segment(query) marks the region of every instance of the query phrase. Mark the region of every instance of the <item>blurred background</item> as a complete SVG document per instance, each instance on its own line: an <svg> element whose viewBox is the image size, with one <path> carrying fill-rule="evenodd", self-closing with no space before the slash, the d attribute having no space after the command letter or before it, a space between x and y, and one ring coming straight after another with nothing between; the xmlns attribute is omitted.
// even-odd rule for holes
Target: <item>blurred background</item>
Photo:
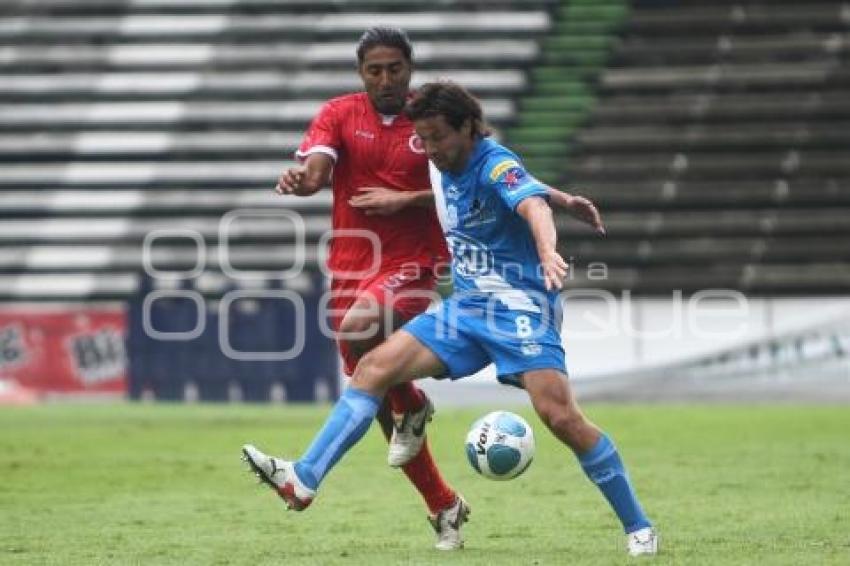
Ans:
<svg viewBox="0 0 850 566"><path fill-rule="evenodd" d="M360 88L353 50L362 30L380 22L405 28L414 42L414 85L440 77L455 79L479 96L499 138L520 153L533 174L554 186L590 197L600 205L609 231L604 240L567 216L558 218L561 250L573 269L566 294L564 340L573 379L585 399L850 400L850 5L843 1L725 0L550 0L409 2L392 0L5 0L0 8L0 398L8 404L79 397L188 401L302 402L334 399L341 387L335 349L318 316L326 283L320 251L330 225L330 191L305 199L277 197L271 189L291 158L310 119L325 99ZM516 399L486 373L459 385L426 383L439 403Z"/></svg>

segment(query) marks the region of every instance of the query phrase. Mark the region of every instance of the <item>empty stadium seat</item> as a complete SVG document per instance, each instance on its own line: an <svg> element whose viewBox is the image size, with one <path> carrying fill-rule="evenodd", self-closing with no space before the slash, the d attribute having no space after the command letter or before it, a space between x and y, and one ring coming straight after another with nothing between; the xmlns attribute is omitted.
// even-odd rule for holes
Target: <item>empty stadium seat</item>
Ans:
<svg viewBox="0 0 850 566"><path fill-rule="evenodd" d="M609 237L599 241L573 221L558 220L567 246L574 242L583 250L580 262L606 257L614 272L629 274L611 281L656 293L665 272L677 286L675 262L707 257L730 268L713 271L730 286L740 286L745 262L781 263L783 246L794 261L804 262L805 247L791 245L795 236L808 243L817 262L845 261L841 247L825 244L846 237L841 221L850 203L847 183L850 146L850 73L846 64L850 30L847 6L836 0L801 3L788 0L651 1L599 0L453 1L424 5L391 0L264 0L168 2L164 0L19 0L10 2L0 17L0 273L0 294L7 298L61 295L52 273L61 278L70 297L132 292L144 259L139 246L148 230L190 228L204 236L207 268L219 271L221 217L234 208L293 209L304 218L308 241L315 243L328 225L329 198L279 200L269 189L290 158L308 121L325 98L360 86L353 69L354 43L364 28L380 21L408 28L416 46L416 83L448 75L481 95L488 117L539 178L597 199L608 219ZM246 268L283 268L295 258L291 230L260 220L232 238L232 261ZM162 268L181 269L192 264L193 248L185 241L161 240L153 258ZM757 293L761 282L795 280L753 277L746 288ZM653 276L641 277L641 266L654 266ZM320 258L313 251L306 259L312 268Z"/></svg>
<svg viewBox="0 0 850 566"><path fill-rule="evenodd" d="M565 4L543 51L569 49L579 53L543 57L545 68L534 72L533 92L519 100L519 126L510 132L531 167L553 185L592 197L600 204L609 229L606 239L595 239L572 221L559 220L563 250L583 266L599 260L610 266L610 281L576 279L570 285L623 289L653 294L674 288L692 292L706 286L735 288L752 293L833 292L845 278L840 265L847 265L845 221L850 209L847 182L850 164L850 73L846 64L850 21L845 3L837 1L723 0L718 2L642 0L598 3L581 0ZM792 276L792 265L799 265L806 275ZM832 281L818 280L814 273L831 274ZM697 275L682 266L699 266Z"/></svg>
<svg viewBox="0 0 850 566"><path fill-rule="evenodd" d="M235 3L207 0L179 3L150 0L128 4L122 0L24 0L10 2L0 17L0 213L5 217L0 236L0 271L7 277L56 273L85 282L121 273L121 284L67 285L68 298L96 298L100 288L119 293L142 267L141 241L150 230L196 229L208 243L206 267L219 270L219 227L224 214L240 207L295 211L304 218L309 243L314 245L329 225L329 196L305 200L278 198L270 192L280 172L289 164L308 122L326 98L362 88L354 68L356 39L364 29L377 23L403 26L414 38L418 69L413 84L448 76L468 86L482 98L489 120L500 127L515 117L514 95L529 88L525 68L540 56L539 37L551 27L555 0L489 3L487 10L475 0L462 0L430 6L391 0L312 1L298 0L246 0ZM292 228L267 218L233 236L233 264L255 268L278 269L294 256ZM191 263L192 250L183 242L161 241L155 255L161 266L176 269ZM53 296L57 292L42 284L0 286L19 298ZM319 254L313 248L307 255L308 268L315 269Z"/></svg>

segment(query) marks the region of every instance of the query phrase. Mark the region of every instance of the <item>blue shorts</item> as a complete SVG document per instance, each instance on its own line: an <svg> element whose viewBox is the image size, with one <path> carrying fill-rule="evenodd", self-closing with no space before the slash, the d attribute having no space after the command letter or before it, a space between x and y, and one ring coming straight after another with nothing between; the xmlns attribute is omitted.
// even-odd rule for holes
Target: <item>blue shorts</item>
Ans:
<svg viewBox="0 0 850 566"><path fill-rule="evenodd" d="M498 381L506 384L521 387L520 377L524 372L541 369L554 369L566 374L565 356L559 331L560 316L514 310L510 310L497 303L482 304L449 296L435 310L418 315L402 327L435 354L447 368L446 378L456 379L476 373L492 362L496 367Z"/></svg>

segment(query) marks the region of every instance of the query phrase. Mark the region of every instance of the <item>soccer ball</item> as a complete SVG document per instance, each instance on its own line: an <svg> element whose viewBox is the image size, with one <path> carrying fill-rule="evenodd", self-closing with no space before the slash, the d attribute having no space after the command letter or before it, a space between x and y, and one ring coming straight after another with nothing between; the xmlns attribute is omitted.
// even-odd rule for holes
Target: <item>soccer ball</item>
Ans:
<svg viewBox="0 0 850 566"><path fill-rule="evenodd" d="M472 467L480 474L490 479L499 480L513 479L523 473L531 464L535 449L533 430L523 418L513 413L505 411L494 411L475 421L468 433L465 446L467 457Z"/></svg>

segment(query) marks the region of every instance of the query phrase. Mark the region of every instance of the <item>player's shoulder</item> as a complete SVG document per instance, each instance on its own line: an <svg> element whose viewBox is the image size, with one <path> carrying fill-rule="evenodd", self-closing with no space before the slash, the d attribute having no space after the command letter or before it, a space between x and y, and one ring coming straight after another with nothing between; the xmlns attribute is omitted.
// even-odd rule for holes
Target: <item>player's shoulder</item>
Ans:
<svg viewBox="0 0 850 566"><path fill-rule="evenodd" d="M522 164L518 156L508 148L489 138L486 138L480 143L485 144L481 149L480 160L481 167L479 172L479 176L483 182L496 183L507 171L522 167Z"/></svg>
<svg viewBox="0 0 850 566"><path fill-rule="evenodd" d="M353 92L334 97L326 101L323 106L324 110L329 111L344 112L359 109L363 109L368 102L368 98L366 92Z"/></svg>

